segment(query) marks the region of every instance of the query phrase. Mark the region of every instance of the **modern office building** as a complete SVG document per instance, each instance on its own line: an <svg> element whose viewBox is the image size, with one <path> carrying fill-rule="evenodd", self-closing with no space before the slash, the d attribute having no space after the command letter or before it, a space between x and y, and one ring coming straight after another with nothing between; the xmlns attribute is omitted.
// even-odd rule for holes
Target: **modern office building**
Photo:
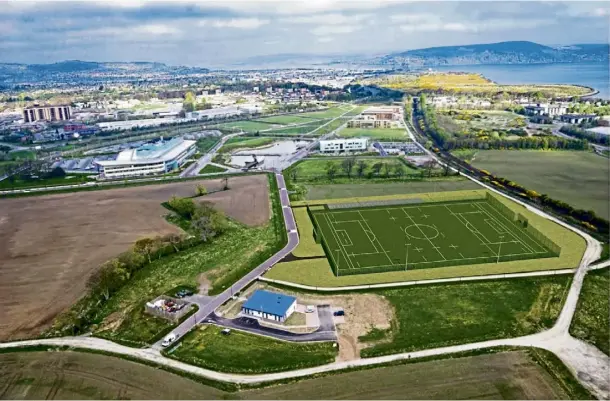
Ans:
<svg viewBox="0 0 610 401"><path fill-rule="evenodd" d="M63 121L68 120L72 117L71 107L68 105L62 105L58 106L36 106L28 107L23 110L24 122L27 123L39 121Z"/></svg>
<svg viewBox="0 0 610 401"><path fill-rule="evenodd" d="M161 140L155 143L148 143L136 149L131 149L120 152L115 160L98 161L96 162L100 167L100 178L118 178L162 174L169 172L178 168L184 163L189 156L196 152L196 141L179 138L174 138L167 141Z"/></svg>
<svg viewBox="0 0 610 401"><path fill-rule="evenodd" d="M352 138L348 139L322 140L320 142L320 152L325 153L334 153L354 151L365 151L368 146L368 139L364 138Z"/></svg>

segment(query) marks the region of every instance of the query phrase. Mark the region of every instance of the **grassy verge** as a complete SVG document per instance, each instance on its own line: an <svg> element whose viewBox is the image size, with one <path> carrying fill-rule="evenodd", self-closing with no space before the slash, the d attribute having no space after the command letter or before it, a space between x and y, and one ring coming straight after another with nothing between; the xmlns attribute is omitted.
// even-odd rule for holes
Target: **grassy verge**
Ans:
<svg viewBox="0 0 610 401"><path fill-rule="evenodd" d="M541 366L549 373L568 395L567 399L578 400L592 400L596 399L587 389L582 386L578 380L561 361L557 356L550 352L539 348L529 348L528 351L534 362Z"/></svg>
<svg viewBox="0 0 610 401"><path fill-rule="evenodd" d="M269 373L311 367L333 362L336 355L336 350L331 343L313 343L303 344L286 342L264 337L236 331L232 331L229 335L221 335L221 328L214 326L202 326L186 335L175 349L165 353L168 356L191 364L218 371L234 373Z"/></svg>
<svg viewBox="0 0 610 401"><path fill-rule="evenodd" d="M362 350L361 356L370 357L459 344L476 342L496 338L514 337L534 333L551 327L558 316L571 279L565 276L552 276L548 277L453 284L421 286L379 292L394 306L395 317L391 324L392 340Z"/></svg>
<svg viewBox="0 0 610 401"><path fill-rule="evenodd" d="M231 269L221 277L214 281L212 286L209 291L209 295L216 295L228 288L248 272L269 258L283 248L286 244L288 240L287 234L284 223L282 209L277 182L273 174L268 174L271 212L271 220L269 224L263 228L254 228L251 230L264 230L264 235L265 241L261 244L252 248L246 247L237 252L250 256L247 262L240 265L233 264Z"/></svg>
<svg viewBox="0 0 610 401"><path fill-rule="evenodd" d="M225 168L220 167L213 165L209 164L205 166L197 173L199 174L203 174L218 173L227 171L227 169Z"/></svg>
<svg viewBox="0 0 610 401"><path fill-rule="evenodd" d="M144 308L144 302L138 307L132 309L129 314L125 316L123 322L115 330L102 331L95 333L96 337L104 338L113 341L129 346L144 346L148 344L153 344L161 339L176 327L194 314L198 309L198 305L191 305L189 312L176 323L145 313Z"/></svg>
<svg viewBox="0 0 610 401"><path fill-rule="evenodd" d="M306 208L294 208L293 213L299 233L299 243L296 249L292 252L295 257L302 257L325 256L325 254L321 244L316 243L313 237L313 225L307 212Z"/></svg>
<svg viewBox="0 0 610 401"><path fill-rule="evenodd" d="M369 129L353 128L345 128L338 132L338 136L348 138L359 137L365 137L369 138L373 140L389 140L408 141L410 140L404 128L390 128L386 129L380 128Z"/></svg>
<svg viewBox="0 0 610 401"><path fill-rule="evenodd" d="M589 272L585 278L575 315L570 328L570 333L575 337L591 343L597 347L606 354L610 356L610 301L609 297L610 281L610 268Z"/></svg>
<svg viewBox="0 0 610 401"><path fill-rule="evenodd" d="M260 137L233 137L228 140L225 143L218 151L220 153L229 153L239 149L246 148L254 148L261 147L270 144L278 140L274 138Z"/></svg>

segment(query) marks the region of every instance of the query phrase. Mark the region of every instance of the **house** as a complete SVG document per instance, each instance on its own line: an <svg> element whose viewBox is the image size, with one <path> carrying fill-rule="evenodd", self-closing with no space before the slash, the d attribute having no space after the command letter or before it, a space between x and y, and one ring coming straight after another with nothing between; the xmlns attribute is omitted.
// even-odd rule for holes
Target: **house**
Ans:
<svg viewBox="0 0 610 401"><path fill-rule="evenodd" d="M368 147L368 139L364 138L351 138L349 139L321 140L320 143L320 152L325 153L330 153L348 151L365 151Z"/></svg>
<svg viewBox="0 0 610 401"><path fill-rule="evenodd" d="M256 290L252 295L242 306L241 310L243 314L256 317L279 322L283 322L296 310L296 297L286 295L279 293L262 290Z"/></svg>
<svg viewBox="0 0 610 401"><path fill-rule="evenodd" d="M561 121L573 124L579 124L583 122L592 122L598 119L598 116L594 114L562 114L560 117Z"/></svg>

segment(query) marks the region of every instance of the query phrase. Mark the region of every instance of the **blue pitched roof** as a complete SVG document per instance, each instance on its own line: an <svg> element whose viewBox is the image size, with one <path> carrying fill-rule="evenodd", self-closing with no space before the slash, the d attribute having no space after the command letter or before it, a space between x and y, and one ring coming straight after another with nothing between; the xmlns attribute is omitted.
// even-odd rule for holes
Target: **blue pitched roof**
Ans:
<svg viewBox="0 0 610 401"><path fill-rule="evenodd" d="M295 297L273 292L262 290L256 290L248 300L243 304L242 308L275 315L284 317L288 309L296 300Z"/></svg>

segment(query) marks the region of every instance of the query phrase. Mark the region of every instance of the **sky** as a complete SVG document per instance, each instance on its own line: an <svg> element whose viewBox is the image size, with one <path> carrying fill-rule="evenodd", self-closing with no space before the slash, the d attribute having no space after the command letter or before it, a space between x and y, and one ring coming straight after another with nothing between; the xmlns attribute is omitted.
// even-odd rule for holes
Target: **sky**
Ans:
<svg viewBox="0 0 610 401"><path fill-rule="evenodd" d="M584 43L608 43L610 24L610 6L607 2L493 1L431 1L415 2L395 0L175 0L170 2L146 0L64 1L36 1L0 0L0 62L35 63L48 63L66 60L109 61L153 61L176 65L215 67L255 63L277 54L375 55L426 47L486 43L511 40L528 40L549 45Z"/></svg>

